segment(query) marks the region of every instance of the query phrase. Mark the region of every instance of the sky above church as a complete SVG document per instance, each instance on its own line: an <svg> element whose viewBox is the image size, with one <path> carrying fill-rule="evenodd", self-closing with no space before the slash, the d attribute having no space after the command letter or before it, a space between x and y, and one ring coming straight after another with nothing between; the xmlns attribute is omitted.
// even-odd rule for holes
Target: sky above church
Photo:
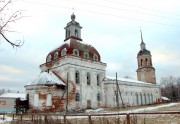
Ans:
<svg viewBox="0 0 180 124"><path fill-rule="evenodd" d="M180 54L179 50L180 42L179 38L180 36L180 1L176 0L99 0L22 0L17 0L10 6L12 10L23 10L22 15L26 17L19 20L10 27L17 32L9 34L8 35L11 40L24 39L24 44L21 48L13 49L11 45L4 41L0 36L0 88L11 89L16 91L18 90L23 91L25 85L34 81L40 73L39 65L45 63L46 57L49 52L64 42L65 36L65 32L64 28L69 21L71 21L70 16L74 12L76 16L76 20L83 27L81 35L83 41L95 47L100 53L102 62L107 63L106 74L108 76L115 76L116 71L118 73L118 77L123 77L128 76L136 80L137 58L136 59L138 51L139 53L141 40L140 33L140 29L142 30L143 38L147 49L151 51L153 65L156 70L157 83L159 84L161 77L171 76L180 77Z"/></svg>

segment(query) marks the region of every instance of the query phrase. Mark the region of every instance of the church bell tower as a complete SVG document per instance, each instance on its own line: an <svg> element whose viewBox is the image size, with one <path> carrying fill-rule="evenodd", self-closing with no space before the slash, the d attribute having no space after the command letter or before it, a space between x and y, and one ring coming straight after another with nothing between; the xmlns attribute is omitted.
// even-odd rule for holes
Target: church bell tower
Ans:
<svg viewBox="0 0 180 124"><path fill-rule="evenodd" d="M142 33L140 30L141 34L141 42L140 46L141 48L137 55L137 60L138 64L137 75L138 80L141 81L149 83L156 84L155 69L152 64L152 57L150 51L146 49L145 43L144 43L142 35Z"/></svg>

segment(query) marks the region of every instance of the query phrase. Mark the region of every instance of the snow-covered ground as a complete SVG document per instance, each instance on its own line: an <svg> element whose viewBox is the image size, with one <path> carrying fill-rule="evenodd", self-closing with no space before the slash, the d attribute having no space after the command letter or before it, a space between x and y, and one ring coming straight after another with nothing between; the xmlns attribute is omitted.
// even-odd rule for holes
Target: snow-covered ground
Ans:
<svg viewBox="0 0 180 124"><path fill-rule="evenodd" d="M93 113L91 114L95 113L99 113L97 114L104 113L108 114L123 113L132 113L145 112L159 109L165 107L169 107L174 106L178 104L180 104L180 103L167 103L169 104L164 104L155 106L149 107L148 106L143 108L132 109L123 111L105 111L104 109L100 108L101 109L92 110L90 109L85 111L85 113ZM0 117L0 124L8 124L8 122L12 121L12 117L5 116L5 120L3 120L3 116L1 114Z"/></svg>

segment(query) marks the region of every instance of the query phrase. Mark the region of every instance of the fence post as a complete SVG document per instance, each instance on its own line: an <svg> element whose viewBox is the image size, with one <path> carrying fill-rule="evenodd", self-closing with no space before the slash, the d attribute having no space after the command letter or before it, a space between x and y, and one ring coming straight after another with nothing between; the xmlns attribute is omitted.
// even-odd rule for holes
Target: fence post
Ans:
<svg viewBox="0 0 180 124"><path fill-rule="evenodd" d="M33 123L33 119L34 117L32 113L32 115L32 121Z"/></svg>
<svg viewBox="0 0 180 124"><path fill-rule="evenodd" d="M127 117L127 124L130 124L130 116L128 112Z"/></svg>
<svg viewBox="0 0 180 124"><path fill-rule="evenodd" d="M92 124L91 119L91 115L88 115L89 120L88 118L89 121L89 124Z"/></svg>
<svg viewBox="0 0 180 124"><path fill-rule="evenodd" d="M64 124L66 124L66 115L64 115Z"/></svg>
<svg viewBox="0 0 180 124"><path fill-rule="evenodd" d="M21 122L22 120L22 113L21 115Z"/></svg>
<svg viewBox="0 0 180 124"><path fill-rule="evenodd" d="M3 120L5 120L5 112L3 115Z"/></svg>
<svg viewBox="0 0 180 124"><path fill-rule="evenodd" d="M14 119L14 115L16 114L13 114L13 121Z"/></svg>

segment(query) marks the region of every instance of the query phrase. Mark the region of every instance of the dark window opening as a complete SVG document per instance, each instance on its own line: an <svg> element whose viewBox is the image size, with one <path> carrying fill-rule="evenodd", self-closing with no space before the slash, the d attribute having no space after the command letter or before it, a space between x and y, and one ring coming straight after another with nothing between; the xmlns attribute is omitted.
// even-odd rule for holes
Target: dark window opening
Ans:
<svg viewBox="0 0 180 124"><path fill-rule="evenodd" d="M87 85L90 85L90 73L87 73Z"/></svg>

